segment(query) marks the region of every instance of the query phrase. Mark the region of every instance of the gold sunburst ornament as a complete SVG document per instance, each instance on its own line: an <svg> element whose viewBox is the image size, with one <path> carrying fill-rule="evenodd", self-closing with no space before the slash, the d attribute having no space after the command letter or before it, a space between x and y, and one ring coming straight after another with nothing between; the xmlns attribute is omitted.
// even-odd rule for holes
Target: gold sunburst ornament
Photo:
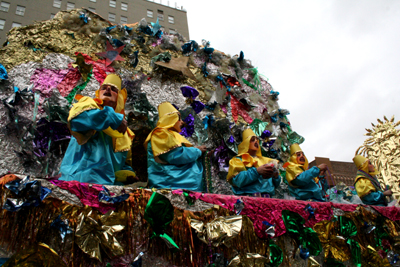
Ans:
<svg viewBox="0 0 400 267"><path fill-rule="evenodd" d="M365 135L370 137L364 141L364 144L357 149L356 154L361 154L368 158L370 161L377 169L380 173L377 177L381 184L389 186L393 193L393 197L400 200L400 190L399 186L400 178L400 130L395 128L400 125L400 121L394 122L394 115L389 121L384 115L384 122L377 118L378 124L376 125L372 124L372 129L366 129L367 133Z"/></svg>

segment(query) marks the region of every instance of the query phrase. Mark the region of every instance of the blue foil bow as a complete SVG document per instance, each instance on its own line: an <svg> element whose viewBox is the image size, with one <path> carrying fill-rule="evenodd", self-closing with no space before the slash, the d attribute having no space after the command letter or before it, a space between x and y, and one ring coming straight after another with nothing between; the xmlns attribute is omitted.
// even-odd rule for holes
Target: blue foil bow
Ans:
<svg viewBox="0 0 400 267"><path fill-rule="evenodd" d="M299 246L300 252L300 257L305 260L309 257L310 257L310 253L308 249L306 248L301 247L303 246Z"/></svg>
<svg viewBox="0 0 400 267"><path fill-rule="evenodd" d="M65 237L67 234L71 234L73 232L69 225L68 219L62 220L61 217L61 213L51 224L50 226L59 230L62 240L63 243L65 238Z"/></svg>
<svg viewBox="0 0 400 267"><path fill-rule="evenodd" d="M105 203L107 204L111 203L113 204L118 203L124 201L129 198L129 194L124 194L116 197L112 197L109 190L104 186L102 186L103 190L99 192L98 199L99 197L99 202Z"/></svg>
<svg viewBox="0 0 400 267"><path fill-rule="evenodd" d="M210 127L212 127L215 121L214 117L211 115L207 116L205 116L203 120L204 128L207 129Z"/></svg>
<svg viewBox="0 0 400 267"><path fill-rule="evenodd" d="M38 206L41 202L45 198L52 192L50 189L41 186L41 182L37 180L30 181L28 176L22 180L15 180L10 182L5 185L5 187L14 193L18 198L15 199L11 198L7 198L3 206L3 209L14 212L19 210L23 207L34 206Z"/></svg>
<svg viewBox="0 0 400 267"><path fill-rule="evenodd" d="M0 79L7 80L8 78L7 70L5 68L1 63L0 66Z"/></svg>
<svg viewBox="0 0 400 267"><path fill-rule="evenodd" d="M183 54L188 54L193 51L194 52L196 52L198 48L198 43L196 41L192 40L189 42L185 43L182 47Z"/></svg>

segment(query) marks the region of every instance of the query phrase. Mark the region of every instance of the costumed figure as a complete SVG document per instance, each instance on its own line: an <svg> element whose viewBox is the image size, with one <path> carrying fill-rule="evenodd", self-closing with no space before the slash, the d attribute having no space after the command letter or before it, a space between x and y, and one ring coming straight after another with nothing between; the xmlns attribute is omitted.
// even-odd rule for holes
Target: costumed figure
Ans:
<svg viewBox="0 0 400 267"><path fill-rule="evenodd" d="M266 157L262 156L258 138L251 129L246 129L243 133L243 141L238 147L238 155L232 158L229 163L229 169L227 177L227 181L231 184L234 194L239 195L253 195L257 196L264 195L273 196L275 193L275 188L279 186L281 178L277 169L277 161Z"/></svg>
<svg viewBox="0 0 400 267"><path fill-rule="evenodd" d="M290 194L298 200L306 200L317 201L321 202L326 201L326 192L328 188L328 183L325 177L325 173L327 169L327 164L321 164L317 167L315 166L309 169L308 168L308 161L303 152L298 144L292 144L290 147L290 156L289 161L282 166L286 168L286 179L289 185L289 190Z"/></svg>
<svg viewBox="0 0 400 267"><path fill-rule="evenodd" d="M201 146L195 147L185 138L179 134L183 125L179 111L168 102L163 102L158 107L159 119L156 127L148 136L144 144L147 151L148 173L148 186L151 188L163 189L161 188L180 189L185 189L199 192L203 191L203 167L200 158L202 153L206 151L206 146Z"/></svg>
<svg viewBox="0 0 400 267"><path fill-rule="evenodd" d="M81 182L101 184L109 185L134 182L137 178L130 165L131 159L131 145L135 134L127 127L127 123L124 117L124 108L127 96L126 88L121 89L121 78L115 74L109 74L104 81L99 90L96 91L96 98L77 96L78 102L74 104L69 113L68 123L72 136L67 150L61 165L60 171L62 175L59 180L69 181L74 180Z"/></svg>
<svg viewBox="0 0 400 267"><path fill-rule="evenodd" d="M389 190L384 191L375 175L379 173L370 162L368 159L360 155L356 155L353 160L358 170L356 176L355 183L355 187L358 195L365 204L370 205L387 206L387 201L386 196L391 196L393 191Z"/></svg>

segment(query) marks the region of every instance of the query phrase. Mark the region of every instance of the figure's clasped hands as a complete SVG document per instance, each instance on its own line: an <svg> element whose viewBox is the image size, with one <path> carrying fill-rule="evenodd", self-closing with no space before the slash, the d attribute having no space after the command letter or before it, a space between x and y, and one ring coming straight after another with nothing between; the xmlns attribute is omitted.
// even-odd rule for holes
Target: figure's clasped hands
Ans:
<svg viewBox="0 0 400 267"><path fill-rule="evenodd" d="M257 172L261 175L262 175L264 179L268 179L273 177L277 177L279 174L274 164L265 164L257 168Z"/></svg>

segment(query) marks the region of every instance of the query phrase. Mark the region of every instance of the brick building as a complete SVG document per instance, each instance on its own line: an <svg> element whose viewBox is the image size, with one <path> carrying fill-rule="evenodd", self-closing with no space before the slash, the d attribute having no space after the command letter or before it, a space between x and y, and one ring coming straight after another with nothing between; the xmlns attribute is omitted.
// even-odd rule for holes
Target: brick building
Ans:
<svg viewBox="0 0 400 267"><path fill-rule="evenodd" d="M328 165L328 168L334 180L335 184L342 182L349 186L353 186L357 171L357 169L354 164L353 162L332 161L328 158L319 157L315 157L315 160L309 163L309 167L317 166L320 164L324 163ZM329 185L332 186L332 180L328 175L327 177Z"/></svg>
<svg viewBox="0 0 400 267"><path fill-rule="evenodd" d="M31 24L35 21L47 20L53 18L58 11L84 7L98 14L113 23L129 24L137 22L144 18L149 22L156 22L158 17L160 24L165 31L172 34L178 32L189 40L189 33L186 10L182 7L178 7L175 2L174 7L169 6L169 1L167 1L168 5L164 5L153 1L145 0L0 0L0 43L4 43L6 39L6 33L12 28Z"/></svg>

